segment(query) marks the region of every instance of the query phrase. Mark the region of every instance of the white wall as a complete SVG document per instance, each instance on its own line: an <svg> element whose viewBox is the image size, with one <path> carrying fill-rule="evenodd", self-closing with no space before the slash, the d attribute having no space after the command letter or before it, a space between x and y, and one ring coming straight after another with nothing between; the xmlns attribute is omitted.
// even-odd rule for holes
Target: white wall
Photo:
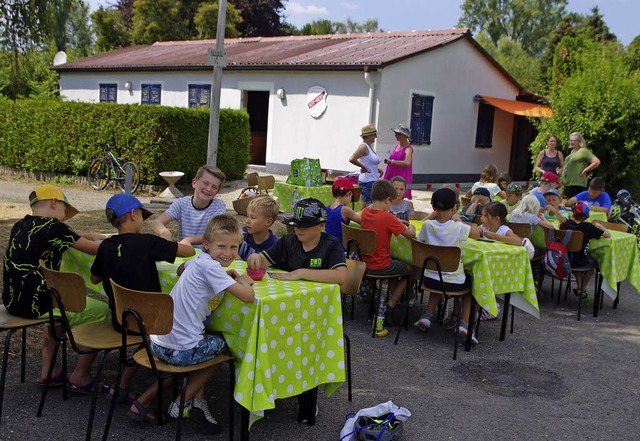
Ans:
<svg viewBox="0 0 640 441"><path fill-rule="evenodd" d="M475 149L475 140L478 106L473 97L479 94L515 100L518 90L496 69L466 40L459 40L440 49L434 50L413 58L406 63L398 63L385 68L381 78L379 125L380 135L377 142L378 150L382 156L387 156L396 142L390 128L398 122L410 123L411 90L433 93L434 98L431 137L431 144L414 147L414 174L479 174L485 164L492 162L501 170L508 170L514 116L496 109L494 125L493 147L489 149Z"/></svg>

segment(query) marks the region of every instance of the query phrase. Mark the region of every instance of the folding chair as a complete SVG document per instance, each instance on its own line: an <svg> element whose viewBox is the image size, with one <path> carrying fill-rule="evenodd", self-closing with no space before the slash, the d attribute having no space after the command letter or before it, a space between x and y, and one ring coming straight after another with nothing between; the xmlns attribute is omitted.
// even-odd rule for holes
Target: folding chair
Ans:
<svg viewBox="0 0 640 441"><path fill-rule="evenodd" d="M247 173L246 178L247 176L247 186L250 187L255 187L257 190L258 184L258 173L254 172L250 172L252 173Z"/></svg>
<svg viewBox="0 0 640 441"><path fill-rule="evenodd" d="M341 294L344 301L347 296L351 297L351 320L353 320L354 312L354 300L358 293L364 275L366 270L366 265L364 262L351 259L346 259L347 267L348 271L346 284L341 287ZM347 360L348 399L350 401L352 401L352 384L351 361L350 339L345 331L344 335Z"/></svg>
<svg viewBox="0 0 640 441"><path fill-rule="evenodd" d="M421 289L442 295L446 299L453 297L461 297L465 295L471 295L471 287L458 291L446 291L442 274L444 272L455 272L459 266L461 253L461 249L457 247L432 245L419 241L415 239L411 239L412 259L412 265L420 269ZM424 274L426 269L438 272L439 279L441 286L441 290L436 290L427 287L424 283ZM468 332L465 350L470 351L472 335L474 331L475 307L475 300L472 296L472 301L468 327ZM454 346L453 359L456 360L457 356L457 342L461 317L462 317L462 302L460 301L458 307L454 341ZM444 314L444 308L438 315Z"/></svg>
<svg viewBox="0 0 640 441"><path fill-rule="evenodd" d="M351 227L342 223L343 245L347 251L347 257L351 257L353 252L357 260L362 260L362 256L372 254L376 251L377 241L377 234L374 230L370 230ZM371 300L369 314L372 319L372 337L375 338L376 334L376 316L380 308L382 299L382 286L384 281L388 281L392 279L410 276L410 272L400 274L388 275L378 275L365 272L365 278L373 281L374 288ZM399 326L397 334L394 343L397 344L402 326ZM405 291L405 301L408 301L408 295ZM408 325L405 321L405 329L408 329ZM407 283L407 291L408 291L410 283ZM409 308L407 303L404 308ZM389 293L389 288L386 292Z"/></svg>
<svg viewBox="0 0 640 441"><path fill-rule="evenodd" d="M275 185L275 177L272 175L268 175L264 176L257 176L258 193L263 193L269 195L269 190L273 190Z"/></svg>
<svg viewBox="0 0 640 441"><path fill-rule="evenodd" d="M11 338L15 332L21 330L21 378L21 383L25 383L26 349L26 338L27 328L44 324L50 319L44 318L29 319L13 315L8 312L4 305L0 305L0 331L7 331L4 344L2 367L0 382L0 424L2 420L1 416L2 414L3 401L8 367L8 361Z"/></svg>
<svg viewBox="0 0 640 441"><path fill-rule="evenodd" d="M235 385L233 358L227 355L219 355L212 359L195 365L180 366L167 363L157 358L151 349L149 335L166 335L173 329L173 300L169 294L138 291L125 288L111 281L113 290L118 320L122 325L120 352L120 367L114 390L119 390L124 367L138 364L152 370L153 374L159 380L158 394L156 400L156 425L162 424L162 381L172 377L177 377L180 385L180 397L179 414L176 432L176 440L180 441L181 437L187 380L186 374L226 362L229 363L229 377L230 381L229 400L229 439L233 441L234 431L234 403L233 392ZM139 333L142 344L142 348L129 357L126 352L128 332ZM116 401L112 399L102 440L107 440Z"/></svg>
<svg viewBox="0 0 640 441"><path fill-rule="evenodd" d="M63 377L66 382L67 366L67 341L69 341L73 350L80 355L93 354L99 354L95 384L86 435L87 441L91 439L94 417L104 363L107 354L112 350L120 348L122 343L121 334L114 329L110 319L71 328L66 312L80 313L86 309L86 290L84 278L77 273L56 271L47 268L41 259L40 266L46 280L47 286L52 298L52 304L59 309L61 316L58 320L54 315L53 309L49 314L49 320L56 344L48 371L46 383L42 393L37 413L39 418L42 414L53 370L60 345L62 344ZM126 342L127 346L135 345L141 342L140 337L130 337ZM59 321L62 325L62 333L58 334L56 327ZM66 383L63 389L63 401L67 399Z"/></svg>

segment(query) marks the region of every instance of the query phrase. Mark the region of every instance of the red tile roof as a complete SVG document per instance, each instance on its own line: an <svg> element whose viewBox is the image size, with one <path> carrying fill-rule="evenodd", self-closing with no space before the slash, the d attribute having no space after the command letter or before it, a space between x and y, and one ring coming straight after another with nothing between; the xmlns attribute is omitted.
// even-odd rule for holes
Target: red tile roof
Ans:
<svg viewBox="0 0 640 441"><path fill-rule="evenodd" d="M377 69L463 38L473 41L467 29L453 29L449 30L361 34L344 34L309 36L261 37L226 39L224 47L228 55L227 69L316 70L361 70L366 67ZM148 46L134 46L73 61L54 67L59 72L79 71L166 70L198 70L207 69L207 50L215 47L215 40L158 42Z"/></svg>

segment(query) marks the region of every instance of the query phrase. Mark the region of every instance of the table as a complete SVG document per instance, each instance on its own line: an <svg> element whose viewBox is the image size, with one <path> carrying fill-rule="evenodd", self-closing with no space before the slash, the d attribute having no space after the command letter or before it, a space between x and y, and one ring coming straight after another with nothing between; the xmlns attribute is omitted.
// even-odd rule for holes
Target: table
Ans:
<svg viewBox="0 0 640 441"><path fill-rule="evenodd" d="M589 255L597 261L600 273L603 278L602 290L613 300L617 299L618 294L617 285L627 279L636 290L640 292L640 263L636 236L633 234L610 230L611 238L591 239L588 248ZM542 248L546 247L543 227L535 226L532 232L531 242L537 247Z"/></svg>
<svg viewBox="0 0 640 441"><path fill-rule="evenodd" d="M295 396L323 384L327 395L332 394L345 380L344 346L340 289L340 285L305 281L278 281L265 275L264 279L254 284L256 298L253 303L245 303L228 294L224 296L219 306L212 314L213 320L206 322L207 329L222 332L235 359L236 386L234 392L236 401L251 413L251 423L264 415L264 410L275 408L275 399ZM104 293L99 285L93 285L88 281L94 257L70 248L63 256L62 270L77 272L84 276L90 289ZM163 292L170 292L177 280L176 267L187 259L178 258L174 264L158 261L157 266ZM234 261L229 268L242 273L246 268L246 261Z"/></svg>
<svg viewBox="0 0 640 441"><path fill-rule="evenodd" d="M494 316L499 315L495 295L507 294L511 293L511 304L539 319L539 309L533 276L527 252L524 247L508 245L497 242L486 242L472 239L462 242L462 259L465 270L473 275L472 293L479 305ZM410 241L403 236L392 237L391 246L391 254L395 258L411 264L412 260ZM421 221L414 220L410 221L418 232L422 225Z"/></svg>
<svg viewBox="0 0 640 441"><path fill-rule="evenodd" d="M326 205L330 205L334 200L330 184L316 187L309 187L293 185L282 182L276 182L273 191L273 196L278 198L280 209L280 211L287 212L292 212L294 208L292 204L295 199L311 198L315 198L321 201ZM352 204L352 208L357 211L362 210L362 204L361 199ZM294 197L294 192L297 190L299 194Z"/></svg>

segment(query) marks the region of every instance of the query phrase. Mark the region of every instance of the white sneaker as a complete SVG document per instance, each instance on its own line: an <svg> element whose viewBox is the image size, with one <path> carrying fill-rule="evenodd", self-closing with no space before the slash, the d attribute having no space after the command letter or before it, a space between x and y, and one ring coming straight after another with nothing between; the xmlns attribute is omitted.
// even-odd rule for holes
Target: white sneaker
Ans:
<svg viewBox="0 0 640 441"><path fill-rule="evenodd" d="M192 404L192 408L198 409L203 413L206 420L211 424L219 424L213 417L210 412L207 401L204 399L193 399Z"/></svg>
<svg viewBox="0 0 640 441"><path fill-rule="evenodd" d="M168 411L169 417L177 419L179 416L179 404L174 401L172 401L169 407ZM183 409L183 418L190 418L190 412L192 405L191 401L187 403L185 403L185 405Z"/></svg>
<svg viewBox="0 0 640 441"><path fill-rule="evenodd" d="M428 330L431 326L433 318L433 315L430 313L426 313L416 322L414 323L414 327L415 326L421 330L424 331Z"/></svg>

